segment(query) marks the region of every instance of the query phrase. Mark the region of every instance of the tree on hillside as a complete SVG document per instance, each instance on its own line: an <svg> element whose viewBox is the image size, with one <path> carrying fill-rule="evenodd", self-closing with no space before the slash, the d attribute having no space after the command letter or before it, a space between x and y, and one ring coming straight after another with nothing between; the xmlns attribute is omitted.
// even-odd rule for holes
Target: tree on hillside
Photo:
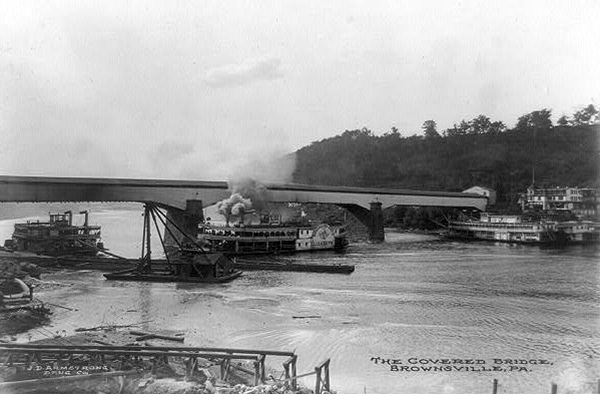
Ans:
<svg viewBox="0 0 600 394"><path fill-rule="evenodd" d="M436 138L440 137L440 135L437 131L437 125L435 121L433 120L427 120L423 123L422 127L423 133L424 131L425 138Z"/></svg>
<svg viewBox="0 0 600 394"><path fill-rule="evenodd" d="M591 125L599 123L599 111L595 108L593 104L591 104L581 110L574 113L572 123L574 126L585 125Z"/></svg>
<svg viewBox="0 0 600 394"><path fill-rule="evenodd" d="M517 122L516 129L523 131L531 129L548 129L552 128L551 114L551 110L547 109L541 109L519 117Z"/></svg>
<svg viewBox="0 0 600 394"><path fill-rule="evenodd" d="M470 134L483 134L487 132L491 126L492 123L488 116L483 115L479 115L470 122L471 127L470 128Z"/></svg>
<svg viewBox="0 0 600 394"><path fill-rule="evenodd" d="M484 134L493 122L487 116L483 115L480 115L474 119L470 122L469 134Z"/></svg>
<svg viewBox="0 0 600 394"><path fill-rule="evenodd" d="M398 128L394 126L393 126L390 131L384 133L384 137L387 136L392 136L401 137L401 135Z"/></svg>
<svg viewBox="0 0 600 394"><path fill-rule="evenodd" d="M469 134L471 129L471 122L468 122L464 120L462 120L458 125L454 123L453 127L448 129L444 131L444 136L449 137L450 137Z"/></svg>
<svg viewBox="0 0 600 394"><path fill-rule="evenodd" d="M568 118L564 115L558 119L557 124L560 126L567 126L569 125L569 121Z"/></svg>
<svg viewBox="0 0 600 394"><path fill-rule="evenodd" d="M495 121L494 123L493 121L488 130L489 135L490 134L496 134L504 132L507 129L505 124L501 121Z"/></svg>
<svg viewBox="0 0 600 394"><path fill-rule="evenodd" d="M366 138L373 137L373 135L372 131L365 127L361 128L363 129L347 130L342 134L342 138L348 138L352 140L356 140L362 138Z"/></svg>
<svg viewBox="0 0 600 394"><path fill-rule="evenodd" d="M502 121L496 121L492 122L488 116L480 115L470 121L462 120L459 125L454 124L453 127L444 131L444 136L451 137L451 136L471 134L497 134L506 131L506 127Z"/></svg>
<svg viewBox="0 0 600 394"><path fill-rule="evenodd" d="M471 128L470 133L473 134L496 134L505 131L506 127L503 122L499 121L492 122L489 117L484 115L480 115L469 122Z"/></svg>

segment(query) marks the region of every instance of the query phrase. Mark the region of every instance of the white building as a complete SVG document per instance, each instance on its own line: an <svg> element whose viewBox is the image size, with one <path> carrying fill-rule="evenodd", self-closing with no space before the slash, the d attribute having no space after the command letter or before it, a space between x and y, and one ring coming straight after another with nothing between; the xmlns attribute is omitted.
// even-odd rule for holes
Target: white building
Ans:
<svg viewBox="0 0 600 394"><path fill-rule="evenodd" d="M527 189L527 193L521 197L522 210L531 209L540 209L544 211L568 211L580 217L592 217L597 215L600 207L600 194L597 188L580 188L574 187L536 188L532 186Z"/></svg>
<svg viewBox="0 0 600 394"><path fill-rule="evenodd" d="M474 186L470 188L463 191L463 193L470 193L482 195L487 197L488 199L488 206L490 205L494 205L496 201L496 192L492 189L480 186Z"/></svg>

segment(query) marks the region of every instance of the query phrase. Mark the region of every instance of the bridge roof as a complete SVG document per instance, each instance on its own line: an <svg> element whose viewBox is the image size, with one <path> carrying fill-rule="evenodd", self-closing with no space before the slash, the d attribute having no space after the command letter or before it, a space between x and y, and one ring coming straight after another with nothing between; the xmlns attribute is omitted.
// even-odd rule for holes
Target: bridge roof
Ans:
<svg viewBox="0 0 600 394"><path fill-rule="evenodd" d="M30 176L0 175L0 182L5 183L21 183L44 184L79 184L102 185L129 186L146 186L190 188L219 188L228 189L228 183L224 181L200 181L184 180L162 179L117 178L85 177L60 177Z"/></svg>
<svg viewBox="0 0 600 394"><path fill-rule="evenodd" d="M224 181L206 181L158 179L102 178L78 177L6 176L5 176L0 176L0 202L16 201L26 202L79 201L135 201L142 202L151 201L185 210L187 200L201 200L205 206L211 205L229 196L230 192L228 183ZM440 191L424 191L403 189L341 186L329 185L279 184L270 183L264 185L267 189L266 199L276 202L304 202L331 203L341 205L356 204L368 209L371 202L381 202L383 207L398 205L467 207L484 210L487 203L487 198L478 194L471 193Z"/></svg>
<svg viewBox="0 0 600 394"><path fill-rule="evenodd" d="M207 181L193 180L159 179L119 178L84 177L56 177L34 176L6 176L0 175L0 182L5 183L63 184L81 184L100 185L160 187L179 188L205 188L230 189L227 181ZM478 194L446 191L428 191L407 189L362 187L334 185L313 185L289 183L280 184L274 183L264 183L264 186L271 190L309 191L324 192L333 192L388 195L419 195L449 197L482 197Z"/></svg>
<svg viewBox="0 0 600 394"><path fill-rule="evenodd" d="M392 195L419 195L445 197L481 197L481 195L474 193L453 192L445 191L428 191L405 189L385 188L363 187L338 186L334 185L315 185L293 184L267 184L268 189L273 190L315 191L316 192L337 192L363 194Z"/></svg>

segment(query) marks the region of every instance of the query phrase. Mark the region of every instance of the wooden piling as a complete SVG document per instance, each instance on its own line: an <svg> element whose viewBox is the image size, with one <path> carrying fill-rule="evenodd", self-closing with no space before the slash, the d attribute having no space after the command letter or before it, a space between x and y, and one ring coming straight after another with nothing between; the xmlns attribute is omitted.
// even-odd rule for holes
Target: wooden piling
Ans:
<svg viewBox="0 0 600 394"><path fill-rule="evenodd" d="M224 377L223 381L224 380L227 380L229 376L230 369L231 363L231 359L227 359L226 361L225 359Z"/></svg>
<svg viewBox="0 0 600 394"><path fill-rule="evenodd" d="M492 394L497 394L498 385L498 381L497 379L493 379L493 389Z"/></svg>
<svg viewBox="0 0 600 394"><path fill-rule="evenodd" d="M287 359L283 364L286 380L286 386L288 381L290 381L292 390L297 390L297 370L296 368L297 356L293 355Z"/></svg>
<svg viewBox="0 0 600 394"><path fill-rule="evenodd" d="M288 382L291 376L290 373L290 365L287 361L283 363L284 373L285 385L286 389L288 386Z"/></svg>
<svg viewBox="0 0 600 394"><path fill-rule="evenodd" d="M315 390L314 394L320 394L321 380L321 368L319 367L315 367L316 377Z"/></svg>
<svg viewBox="0 0 600 394"><path fill-rule="evenodd" d="M551 394L557 394L557 385L554 383L552 383L551 388Z"/></svg>
<svg viewBox="0 0 600 394"><path fill-rule="evenodd" d="M297 357L296 355L292 355L293 359L291 366L291 370L292 376L297 376ZM292 381L292 389L295 390L297 389L297 380L295 379L293 380Z"/></svg>
<svg viewBox="0 0 600 394"><path fill-rule="evenodd" d="M220 376L219 376L221 380L225 380L225 364L226 360L224 358L220 363Z"/></svg>
<svg viewBox="0 0 600 394"><path fill-rule="evenodd" d="M257 360L255 361L254 362L254 366L255 382L255 386L258 386L260 382L260 368L259 361Z"/></svg>
<svg viewBox="0 0 600 394"><path fill-rule="evenodd" d="M260 379L261 383L265 383L266 379L265 359L266 358L265 354L261 354L258 358L258 360L260 371Z"/></svg>
<svg viewBox="0 0 600 394"><path fill-rule="evenodd" d="M326 374L325 381L326 389L329 393L331 391L330 384L330 377L329 368L330 360L329 358L326 362L325 369Z"/></svg>
<svg viewBox="0 0 600 394"><path fill-rule="evenodd" d="M192 378L197 365L197 358L193 357L190 357L186 362L185 380L188 380Z"/></svg>

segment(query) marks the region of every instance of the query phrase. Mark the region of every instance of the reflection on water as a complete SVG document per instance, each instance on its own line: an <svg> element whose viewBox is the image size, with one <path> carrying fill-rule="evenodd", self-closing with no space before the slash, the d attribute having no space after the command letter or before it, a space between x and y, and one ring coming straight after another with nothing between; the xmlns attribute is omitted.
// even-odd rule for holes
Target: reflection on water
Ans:
<svg viewBox="0 0 600 394"><path fill-rule="evenodd" d="M559 384L559 392L582 393L594 391L600 368L600 253L597 246L550 249L521 245L443 242L433 236L389 233L385 244L353 244L346 253L315 253L281 257L285 260L356 265L356 271L350 275L284 272L247 272L236 281L223 285L108 282L98 272L49 274L45 279L68 282L72 285L46 291L43 295L50 301L77 308L77 313L58 309L53 318L51 330L71 330L76 327L97 325L103 322L122 324L151 319L145 328L152 329L164 328L185 331L188 344L295 350L299 355L299 372L306 372L325 359L331 357L332 385L341 393L472 393L491 392L491 379L499 378L502 393L548 393L551 381ZM491 363L494 358L549 360L553 365L532 366L529 372L396 372L370 361L374 356L406 360L412 357L437 359L441 358L484 359ZM139 213L106 211L94 216L102 226L106 245L119 253L135 256L141 238ZM31 331L31 337L40 337L40 333ZM304 382L312 386L311 377Z"/></svg>

